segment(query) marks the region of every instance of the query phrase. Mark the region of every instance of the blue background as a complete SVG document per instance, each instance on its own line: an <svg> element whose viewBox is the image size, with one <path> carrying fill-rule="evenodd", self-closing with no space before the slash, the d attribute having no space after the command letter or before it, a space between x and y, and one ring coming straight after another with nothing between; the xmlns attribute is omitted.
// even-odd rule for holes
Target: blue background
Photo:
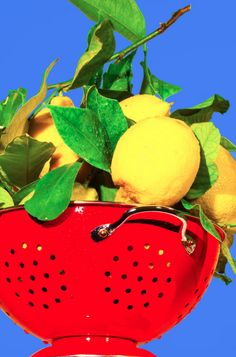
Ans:
<svg viewBox="0 0 236 357"><path fill-rule="evenodd" d="M175 101L175 108L188 107L199 103L216 93L230 100L231 104L230 110L223 116L215 114L214 121L222 134L236 143L235 121L236 117L235 68L236 59L235 28L235 20L236 4L235 0L222 1L210 0L192 0L192 10L161 36L149 43L149 64L153 72L162 79L182 87L183 91L169 99ZM8 90L17 88L21 86L27 88L29 95L35 95L40 85L42 73L51 61L58 57L61 59L50 76L49 83L66 80L72 77L78 59L86 48L86 35L92 24L79 10L66 0L44 0L38 1L26 0L1 2L0 28L1 38L0 75L0 100L6 97ZM235 281L227 287L220 281L214 279L201 301L189 316L161 339L147 344L146 348L161 357L184 356L209 356L220 357L224 355L234 355L236 350L235 323L236 279L228 268L228 273ZM0 313L0 356L9 357L26 357L44 346L38 339L26 334L2 313ZM174 11L189 2L180 0L138 0L137 2L145 15L148 33L154 30L162 22L166 21ZM135 74L134 89L138 91L142 73L139 64L141 59L141 54L135 61L134 70ZM116 49L121 49L129 43L120 36L117 36L118 45ZM80 105L81 91L75 91L72 95L76 105ZM236 248L231 251L236 255Z"/></svg>

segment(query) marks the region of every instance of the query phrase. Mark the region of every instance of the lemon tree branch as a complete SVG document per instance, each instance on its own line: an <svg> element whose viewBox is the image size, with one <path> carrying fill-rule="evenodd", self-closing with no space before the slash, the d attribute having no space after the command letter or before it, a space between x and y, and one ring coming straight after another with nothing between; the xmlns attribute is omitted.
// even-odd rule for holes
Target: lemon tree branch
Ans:
<svg viewBox="0 0 236 357"><path fill-rule="evenodd" d="M179 19L183 15L191 10L191 5L188 5L176 11L168 21L164 23L160 23L160 27L148 35L119 52L115 53L111 58L110 56L109 62L115 60L119 61L128 54L151 40L159 35L163 33ZM62 88L69 86L72 81L72 79L69 80L64 82L53 84L48 86L48 89L64 89Z"/></svg>

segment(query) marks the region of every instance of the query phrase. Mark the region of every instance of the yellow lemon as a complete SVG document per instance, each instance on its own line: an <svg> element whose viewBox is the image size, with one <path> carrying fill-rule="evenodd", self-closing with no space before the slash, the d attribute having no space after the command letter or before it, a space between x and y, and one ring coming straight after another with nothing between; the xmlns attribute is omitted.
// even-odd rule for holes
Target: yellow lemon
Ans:
<svg viewBox="0 0 236 357"><path fill-rule="evenodd" d="M111 166L111 172L114 184L123 188L122 194L133 201L142 204L154 204L171 206L178 202L189 190L195 178L199 168L200 160L200 147L197 139L189 126L182 121L166 117L150 118L139 122L128 129L120 138L115 149Z"/></svg>
<svg viewBox="0 0 236 357"><path fill-rule="evenodd" d="M153 95L145 94L140 94L128 98L124 100L119 103L125 116L130 119L136 122L150 117L169 116L171 104L160 99Z"/></svg>
<svg viewBox="0 0 236 357"><path fill-rule="evenodd" d="M71 198L72 201L79 201L83 200L92 201L98 201L98 194L95 188L91 187L85 187L79 183L75 182L74 185Z"/></svg>
<svg viewBox="0 0 236 357"><path fill-rule="evenodd" d="M44 108L37 113L30 121L29 128L28 132L30 136L40 141L48 142L52 142L56 148L51 160L46 163L40 175L41 177L45 174L50 170L58 167L65 164L70 163L77 161L79 157L66 145L61 137L58 132L51 116L48 108ZM73 102L69 97L65 96L57 96L51 100L50 104L55 105L67 107L70 106L70 107L74 106Z"/></svg>
<svg viewBox="0 0 236 357"><path fill-rule="evenodd" d="M219 177L214 185L202 196L195 201L200 204L207 216L215 222L222 225L227 224L236 224L236 162L232 155L221 145L215 162L218 168ZM229 229L229 231L236 232L236 226L235 228Z"/></svg>

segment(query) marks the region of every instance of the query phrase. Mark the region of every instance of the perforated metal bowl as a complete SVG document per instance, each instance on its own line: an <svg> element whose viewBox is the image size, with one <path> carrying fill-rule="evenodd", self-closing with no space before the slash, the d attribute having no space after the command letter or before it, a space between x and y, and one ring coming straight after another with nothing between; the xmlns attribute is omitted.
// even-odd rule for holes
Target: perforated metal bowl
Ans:
<svg viewBox="0 0 236 357"><path fill-rule="evenodd" d="M123 355L141 356L151 354L136 348L136 344L149 341L160 336L179 322L194 308L207 288L214 272L219 252L219 242L203 229L197 218L189 216L184 220L178 217L172 209L155 207L137 208L117 204L82 202L70 206L58 219L48 222L40 222L30 217L23 208L0 211L1 238L0 243L0 302L5 312L25 330L45 341L53 345L35 354L35 357L75 356L80 354ZM223 232L217 228L223 239Z"/></svg>

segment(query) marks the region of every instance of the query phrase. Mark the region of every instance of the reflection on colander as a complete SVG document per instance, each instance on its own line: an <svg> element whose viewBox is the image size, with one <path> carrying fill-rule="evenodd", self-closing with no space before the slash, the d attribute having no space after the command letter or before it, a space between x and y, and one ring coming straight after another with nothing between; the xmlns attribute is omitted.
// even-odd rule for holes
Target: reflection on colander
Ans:
<svg viewBox="0 0 236 357"><path fill-rule="evenodd" d="M187 216L185 220L178 217L172 209L155 207L137 208L125 205L103 203L82 202L71 205L56 221L40 222L30 217L23 208L6 210L1 212L0 301L3 309L10 317L25 330L53 345L37 353L33 357L75 356L79 354L147 356L151 353L137 348L137 344L149 341L160 336L179 322L193 309L205 291L213 275L219 252L219 242L203 229L196 217ZM222 237L224 232L217 228Z"/></svg>

